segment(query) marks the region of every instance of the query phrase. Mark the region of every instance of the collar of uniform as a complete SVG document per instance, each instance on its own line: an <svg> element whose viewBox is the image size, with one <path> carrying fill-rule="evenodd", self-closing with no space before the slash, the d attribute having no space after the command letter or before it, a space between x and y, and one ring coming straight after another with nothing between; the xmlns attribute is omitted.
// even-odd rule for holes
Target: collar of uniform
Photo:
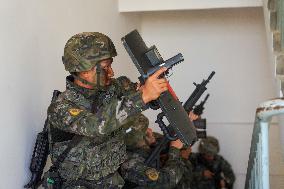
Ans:
<svg viewBox="0 0 284 189"><path fill-rule="evenodd" d="M74 83L74 77L71 75L70 75L66 77L66 88L69 89L77 91L85 97L88 98L90 98L97 93L97 89L88 89L80 86Z"/></svg>

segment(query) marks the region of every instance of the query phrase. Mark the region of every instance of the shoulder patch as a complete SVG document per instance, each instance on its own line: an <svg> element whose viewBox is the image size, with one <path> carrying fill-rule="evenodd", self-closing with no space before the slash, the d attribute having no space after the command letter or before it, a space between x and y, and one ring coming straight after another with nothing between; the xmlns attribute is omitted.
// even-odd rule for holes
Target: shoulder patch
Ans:
<svg viewBox="0 0 284 189"><path fill-rule="evenodd" d="M72 108L67 111L73 116L76 116L80 114L80 112L81 112L84 110Z"/></svg>
<svg viewBox="0 0 284 189"><path fill-rule="evenodd" d="M149 168L151 169L146 170L146 172L145 172L147 176L150 180L154 181L158 180L159 176L159 172L155 169L153 168Z"/></svg>

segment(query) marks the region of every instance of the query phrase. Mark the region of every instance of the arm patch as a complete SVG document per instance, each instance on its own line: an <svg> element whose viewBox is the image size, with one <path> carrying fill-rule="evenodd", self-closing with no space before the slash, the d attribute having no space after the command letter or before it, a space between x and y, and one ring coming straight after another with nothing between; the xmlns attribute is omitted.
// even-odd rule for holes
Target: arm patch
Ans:
<svg viewBox="0 0 284 189"><path fill-rule="evenodd" d="M152 168L148 169L147 169L145 173L150 180L153 181L157 181L159 177L159 173L156 169Z"/></svg>
<svg viewBox="0 0 284 189"><path fill-rule="evenodd" d="M81 111L82 112L84 110L73 108L72 108L67 111L71 114L69 115L75 116L79 115Z"/></svg>

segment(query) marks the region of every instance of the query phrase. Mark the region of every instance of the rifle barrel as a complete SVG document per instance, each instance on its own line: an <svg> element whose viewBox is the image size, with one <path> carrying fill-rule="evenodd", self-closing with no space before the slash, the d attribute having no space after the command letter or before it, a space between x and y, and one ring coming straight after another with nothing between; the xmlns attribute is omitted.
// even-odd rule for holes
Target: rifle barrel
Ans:
<svg viewBox="0 0 284 189"><path fill-rule="evenodd" d="M205 81L208 82L211 80L215 73L215 71L212 71L207 80Z"/></svg>
<svg viewBox="0 0 284 189"><path fill-rule="evenodd" d="M205 104L207 100L210 95L208 93L205 98L202 102L202 104Z"/></svg>

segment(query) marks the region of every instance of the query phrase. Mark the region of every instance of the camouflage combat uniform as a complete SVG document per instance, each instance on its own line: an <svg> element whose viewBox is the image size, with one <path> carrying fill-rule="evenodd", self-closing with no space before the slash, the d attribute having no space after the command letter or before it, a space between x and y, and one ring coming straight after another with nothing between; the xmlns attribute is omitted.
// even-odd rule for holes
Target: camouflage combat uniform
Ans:
<svg viewBox="0 0 284 189"><path fill-rule="evenodd" d="M148 126L149 122L147 118L141 114L139 117L138 121L134 121L133 126L131 126L132 129L133 130L126 134L127 155L127 159L121 166L120 171L123 177L126 181L125 189L134 188L153 188L162 189L173 188L178 182L183 174L184 170L184 165L180 156L180 150L173 147L169 147L168 159L165 164L161 169L157 169L149 167L144 163L148 156L150 155L151 149L145 142L145 133Z"/></svg>
<svg viewBox="0 0 284 189"><path fill-rule="evenodd" d="M112 80L112 85L104 88L87 89L78 85L73 82L75 78L84 83L74 72L79 72L92 69L99 61L116 56L116 52L114 46L108 37L100 33L94 32L78 34L69 39L65 46L63 60L66 70L72 74L67 77L66 88L48 108L50 152L52 163L56 162L58 157L67 147L74 135L78 135L82 136L80 142L74 147L70 151L64 160L60 165L58 171L60 176L64 182L62 188L74 189L81 188L121 188L124 182L117 170L122 162L126 159L126 147L124 141L125 130L123 128L131 119L130 117L140 112L145 109L145 105L143 101L141 92L137 92L126 95L122 94L123 89L123 84L116 80Z"/></svg>
<svg viewBox="0 0 284 189"><path fill-rule="evenodd" d="M61 94L55 102L51 104L48 110L49 119L52 129L59 129L68 132L84 136L82 140L77 146L72 149L59 169L60 174L64 179L71 180L79 179L93 180L97 181L111 174L115 173L119 166L126 159L126 149L123 140L125 130L119 129L119 128L130 120L126 118L142 110L144 105L142 101L140 93L136 93L122 99L120 99L113 97L106 102L96 113L93 113L92 106L95 100L93 97L94 91L77 86L69 80L67 80L67 90ZM53 162L62 152L70 141L53 143L51 155ZM119 184L123 184L122 180L118 180Z"/></svg>
<svg viewBox="0 0 284 189"><path fill-rule="evenodd" d="M152 168L147 166L144 162L148 156L147 150L142 148L135 150L126 152L128 157L126 161L122 164L121 168L121 172L124 179L137 185L137 188L154 188L161 189L174 188L181 178L184 172L184 165L179 154L181 151L173 147L170 147L169 154L169 158L163 168L159 169ZM133 187L128 187L131 188Z"/></svg>
<svg viewBox="0 0 284 189"><path fill-rule="evenodd" d="M205 139L202 139L199 146L199 153L192 153L189 158L193 166L193 180L191 186L192 189L217 189L221 188L220 185L220 180L224 180L226 184L226 188L231 189L235 180L235 176L232 169L230 164L221 156L217 154L219 151L219 144L217 139L213 137L209 136ZM212 179L204 177L204 173L205 169L210 171L215 174ZM204 154L210 154L214 156L213 160L209 161L204 158Z"/></svg>
<svg viewBox="0 0 284 189"><path fill-rule="evenodd" d="M180 181L176 187L174 188L177 189L188 189L192 188L190 186L192 182L193 177L192 166L191 162L189 160L183 159L184 164L185 166L184 173Z"/></svg>

